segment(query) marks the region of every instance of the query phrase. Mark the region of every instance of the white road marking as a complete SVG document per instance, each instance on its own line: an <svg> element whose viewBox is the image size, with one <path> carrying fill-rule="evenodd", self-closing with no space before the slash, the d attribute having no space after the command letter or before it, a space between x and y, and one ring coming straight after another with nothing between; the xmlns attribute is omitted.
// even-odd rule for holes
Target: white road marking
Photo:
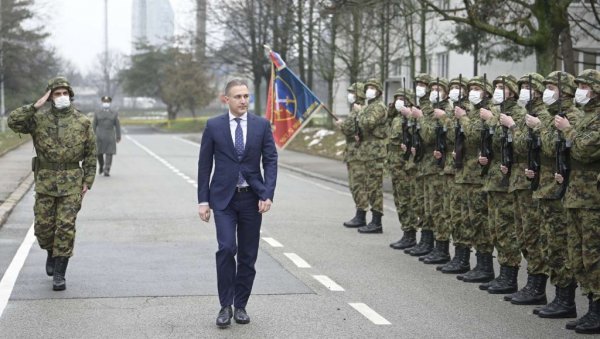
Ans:
<svg viewBox="0 0 600 339"><path fill-rule="evenodd" d="M377 325L391 325L391 323L376 312L367 305L363 303L349 303L350 307L351 306L360 313L373 323Z"/></svg>
<svg viewBox="0 0 600 339"><path fill-rule="evenodd" d="M31 248L35 240L34 233L34 224L32 224L29 229L23 241L17 251L0 282L0 318L7 305L16 281Z"/></svg>
<svg viewBox="0 0 600 339"><path fill-rule="evenodd" d="M339 285L330 278L324 275L313 275L313 277L327 288L332 291L345 291L345 289Z"/></svg>
<svg viewBox="0 0 600 339"><path fill-rule="evenodd" d="M296 254L294 253L284 253L284 255L290 259L297 267L302 268L309 268L311 267L306 261Z"/></svg>
<svg viewBox="0 0 600 339"><path fill-rule="evenodd" d="M273 238L267 237L263 237L262 239L266 242L273 247L283 247L283 245L279 242Z"/></svg>

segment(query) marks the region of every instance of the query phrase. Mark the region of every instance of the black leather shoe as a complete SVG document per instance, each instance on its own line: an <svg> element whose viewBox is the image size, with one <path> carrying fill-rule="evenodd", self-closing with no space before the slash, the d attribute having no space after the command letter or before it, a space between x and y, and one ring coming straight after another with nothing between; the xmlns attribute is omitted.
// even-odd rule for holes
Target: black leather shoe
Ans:
<svg viewBox="0 0 600 339"><path fill-rule="evenodd" d="M225 306L221 308L221 309L216 320L216 323L217 327L221 328L225 328L231 324L231 319L233 315L232 307L230 306Z"/></svg>
<svg viewBox="0 0 600 339"><path fill-rule="evenodd" d="M250 322L250 318L244 308L236 308L234 314L234 319L236 323L241 324L247 324Z"/></svg>

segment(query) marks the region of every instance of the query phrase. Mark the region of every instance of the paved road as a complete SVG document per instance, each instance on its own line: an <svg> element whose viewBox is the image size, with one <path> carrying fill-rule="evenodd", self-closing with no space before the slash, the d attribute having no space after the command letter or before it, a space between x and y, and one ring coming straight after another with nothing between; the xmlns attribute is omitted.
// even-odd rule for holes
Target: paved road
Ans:
<svg viewBox="0 0 600 339"><path fill-rule="evenodd" d="M214 260L216 247L214 223L202 224L196 214L195 183L198 145L176 136L160 134L128 134L121 143L110 178L98 177L93 189L85 199L79 218L75 257L71 260L67 274L68 289L63 292L51 292L51 281L44 272L45 253L34 244L23 256L24 264L13 287L9 288L10 299L0 318L0 338L59 337L179 338L183 337L224 338L233 337L256 338L562 338L576 335L564 329L564 320L543 320L531 314L532 307L516 307L478 290L477 285L463 283L386 246L401 235L390 200L386 198L385 233L380 235L362 235L341 225L353 203L346 188L281 168L273 209L264 218L255 289L247 308L253 322L248 325L235 325L224 331L213 326L218 306ZM27 194L0 230L0 272L7 281L7 270L24 240L32 222L33 194ZM578 297L580 313L587 306L582 297ZM525 277L522 268L520 280L523 285ZM7 290L0 288L0 300Z"/></svg>

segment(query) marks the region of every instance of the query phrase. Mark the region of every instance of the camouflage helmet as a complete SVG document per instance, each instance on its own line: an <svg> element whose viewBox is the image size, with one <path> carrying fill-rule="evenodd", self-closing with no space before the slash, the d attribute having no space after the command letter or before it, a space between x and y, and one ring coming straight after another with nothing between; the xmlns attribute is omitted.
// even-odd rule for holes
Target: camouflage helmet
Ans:
<svg viewBox="0 0 600 339"><path fill-rule="evenodd" d="M593 69L588 69L583 71L575 78L574 82L577 84L585 84L590 86L593 92L600 94L600 71Z"/></svg>
<svg viewBox="0 0 600 339"><path fill-rule="evenodd" d="M517 83L520 89L524 83L529 83L529 76L531 76L532 88L532 89L540 92L542 94L545 89L544 83L544 78L541 74L533 72L529 73L527 73L520 78Z"/></svg>
<svg viewBox="0 0 600 339"><path fill-rule="evenodd" d="M428 87L431 82L432 82L432 78L429 74L425 73L420 73L415 75L415 82L420 82L425 83Z"/></svg>
<svg viewBox="0 0 600 339"><path fill-rule="evenodd" d="M378 79L374 78L369 78L364 84L365 91L367 87L368 86L370 85L374 87L381 93L383 92L383 88L381 84Z"/></svg>
<svg viewBox="0 0 600 339"><path fill-rule="evenodd" d="M519 90L516 77L512 75L508 74L504 74L506 75L501 75L497 77L497 78L493 80L493 87L495 88L498 83L502 83L503 79L504 79L505 84L510 90L511 91L518 96L519 92Z"/></svg>
<svg viewBox="0 0 600 339"><path fill-rule="evenodd" d="M75 97L74 96L74 93L72 88L70 84L66 78L61 76L49 80L49 81L46 88L46 91L51 91L52 93L55 89L60 88L66 88L68 91L71 98Z"/></svg>
<svg viewBox="0 0 600 339"><path fill-rule="evenodd" d="M348 87L347 91L355 93L356 97L358 98L365 99L365 95L364 84L361 82L355 82Z"/></svg>
<svg viewBox="0 0 600 339"><path fill-rule="evenodd" d="M484 77L482 76L475 76L468 81L467 85L468 87L473 86L478 86L480 87L488 93L490 97L493 95L492 86L490 83L486 78L484 82Z"/></svg>
<svg viewBox="0 0 600 339"><path fill-rule="evenodd" d="M468 86L469 79L467 77L463 76L461 77L456 77L451 79L448 84L449 86L449 87L453 85L457 85L462 87L467 88Z"/></svg>
<svg viewBox="0 0 600 339"><path fill-rule="evenodd" d="M558 71L554 71L547 76L543 82L544 85L552 84L553 85L558 86L558 74L561 73L561 82L560 86L561 96L564 94L573 97L576 89L575 81L574 83L575 77L567 72Z"/></svg>
<svg viewBox="0 0 600 339"><path fill-rule="evenodd" d="M447 79L443 78L436 78L429 83L429 89L431 90L433 85L437 85L442 87L443 88L445 93L448 93L449 91L449 85Z"/></svg>
<svg viewBox="0 0 600 339"><path fill-rule="evenodd" d="M399 88L394 94L394 99L395 99L400 96L404 97L404 101L409 103L410 105L414 105L412 100L414 97L414 91L413 93L412 89L406 88Z"/></svg>

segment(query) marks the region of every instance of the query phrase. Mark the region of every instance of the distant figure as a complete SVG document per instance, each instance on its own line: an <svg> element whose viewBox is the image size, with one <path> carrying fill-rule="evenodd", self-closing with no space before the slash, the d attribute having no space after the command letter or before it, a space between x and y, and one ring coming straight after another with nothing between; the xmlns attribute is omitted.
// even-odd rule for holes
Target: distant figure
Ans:
<svg viewBox="0 0 600 339"><path fill-rule="evenodd" d="M201 219L207 223L210 218L210 210L214 210L218 248L216 255L218 290L221 308L215 324L221 328L229 327L232 316L239 325L251 322L245 308L250 296L256 272L254 267L258 253L262 215L270 210L275 189L277 173L277 154L269 121L261 117L248 113L249 93L247 83L237 79L229 82L225 88L225 98L229 108L229 112L208 120L202 138L198 164L198 212ZM261 171L261 163L264 175Z"/></svg>
<svg viewBox="0 0 600 339"><path fill-rule="evenodd" d="M18 133L31 134L37 156L33 158L32 167L35 177L35 200L34 209L35 221L34 225L35 235L41 248L47 251L46 274L53 277L53 290L59 291L66 289L65 275L69 259L73 254L76 229L75 225L77 214L80 209L84 195L91 188L94 181L96 168L95 153L96 142L89 119L74 108L72 104L74 92L66 78L59 77L49 81L45 94L36 103L23 106L10 113L8 120L9 128ZM52 107L41 109L46 102L50 102Z"/></svg>
<svg viewBox="0 0 600 339"><path fill-rule="evenodd" d="M106 177L110 176L110 170L111 168L113 155L116 154L116 143L120 142L121 138L121 133L120 124L117 112L110 109L111 107L112 98L108 96L104 96L101 98L102 104L102 109L94 115L93 128L96 135L97 151L97 157L99 165L99 174L103 173Z"/></svg>

